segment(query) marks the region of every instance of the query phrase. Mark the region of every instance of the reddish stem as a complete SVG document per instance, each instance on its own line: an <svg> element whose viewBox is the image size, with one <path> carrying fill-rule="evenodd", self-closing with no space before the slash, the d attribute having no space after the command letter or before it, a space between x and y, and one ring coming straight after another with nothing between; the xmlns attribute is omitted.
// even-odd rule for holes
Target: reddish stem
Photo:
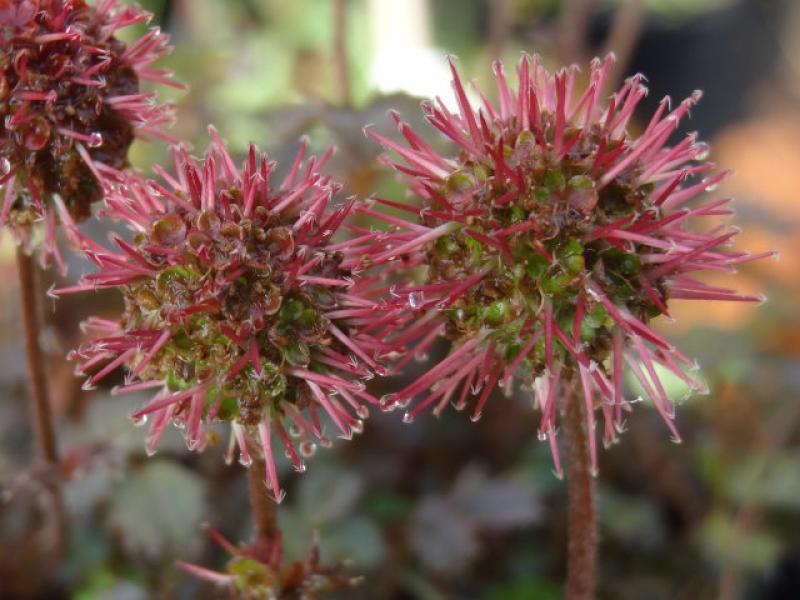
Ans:
<svg viewBox="0 0 800 600"><path fill-rule="evenodd" d="M57 469L59 462L58 449L53 424L53 416L48 394L46 374L46 361L41 349L39 341L41 326L38 309L39 291L35 261L19 246L16 252L20 292L20 306L23 318L25 341L31 426L37 441L38 448L43 458ZM53 499L53 515L57 528L57 548L63 551L66 538L66 518L59 488L56 484L48 487Z"/></svg>
<svg viewBox="0 0 800 600"><path fill-rule="evenodd" d="M279 532L277 521L277 505L270 495L265 482L265 462L259 455L256 450L252 455L252 463L247 470L252 514L256 533L256 542L260 541L270 543L274 541Z"/></svg>
<svg viewBox="0 0 800 600"><path fill-rule="evenodd" d="M566 599L571 600L589 600L595 597L597 562L597 532L594 481L591 467L588 431L584 402L579 393L571 393L565 411L564 425L568 444L567 461L568 493L568 551Z"/></svg>
<svg viewBox="0 0 800 600"><path fill-rule="evenodd" d="M28 390L31 403L32 426L43 458L50 463L58 463L58 453L52 421L52 413L49 401L45 371L45 360L42 354L39 343L40 323L39 319L36 268L32 257L27 255L22 249L17 248L17 259L21 306L25 337L28 383Z"/></svg>

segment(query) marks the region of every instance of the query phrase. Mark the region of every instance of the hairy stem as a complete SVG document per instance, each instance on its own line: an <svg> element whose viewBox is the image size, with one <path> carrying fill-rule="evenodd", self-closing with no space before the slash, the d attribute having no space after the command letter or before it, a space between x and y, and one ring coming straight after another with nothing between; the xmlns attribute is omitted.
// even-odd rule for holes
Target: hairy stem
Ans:
<svg viewBox="0 0 800 600"><path fill-rule="evenodd" d="M568 494L568 551L566 599L571 600L586 600L594 598L595 594L597 562L597 532L594 481L591 466L589 446L589 433L586 421L586 410L580 393L575 392L570 395L566 408L564 423L568 443L567 462Z"/></svg>
<svg viewBox="0 0 800 600"><path fill-rule="evenodd" d="M53 423L52 411L49 399L46 375L46 362L41 349L39 341L41 326L38 310L39 290L36 265L33 258L24 252L23 247L18 247L16 253L20 292L20 304L23 320L26 353L29 402L31 423L39 451L44 459L50 464L56 466L59 461L58 450ZM60 551L64 549L67 532L66 518L59 488L56 483L48 488L53 501L53 516L57 530L57 546Z"/></svg>
<svg viewBox="0 0 800 600"><path fill-rule="evenodd" d="M250 501L256 535L256 541L272 542L278 534L277 515L277 504L270 496L264 479L265 475L265 462L255 451L253 457L253 462L247 470L250 496Z"/></svg>
<svg viewBox="0 0 800 600"><path fill-rule="evenodd" d="M45 368L45 361L39 344L40 324L38 309L38 288L34 260L18 247L17 252L17 261L27 361L28 390L31 406L32 428L36 437L38 447L44 459L51 463L58 463L58 452L55 437L51 407L49 401Z"/></svg>

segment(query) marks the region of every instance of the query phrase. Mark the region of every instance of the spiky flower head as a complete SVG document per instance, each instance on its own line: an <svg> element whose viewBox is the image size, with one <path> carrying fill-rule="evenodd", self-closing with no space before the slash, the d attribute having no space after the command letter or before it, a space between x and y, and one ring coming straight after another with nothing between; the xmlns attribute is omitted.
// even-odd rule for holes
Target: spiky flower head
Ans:
<svg viewBox="0 0 800 600"><path fill-rule="evenodd" d="M686 373L693 362L648 325L653 318L668 314L672 299L759 301L755 298L705 284L694 275L704 271L730 271L738 264L762 257L727 249L736 231L716 222L709 230L689 227L694 219L730 215L730 199L706 200L703 193L714 188L728 173L705 176L715 168L705 161L709 148L691 133L673 147L666 144L700 96L699 91L672 110L666 97L638 136L629 129L632 115L647 91L640 75L632 77L605 103L603 90L613 57L593 61L585 91L577 93L580 82L577 66L551 74L535 58L523 57L518 65L518 89L510 88L500 62L494 64L499 106L480 94L480 107L474 109L451 60L457 112L452 113L441 100L423 105L428 122L455 145L455 155L443 157L396 117L405 145L398 144L372 131L367 132L403 160L389 163L406 176L411 191L422 201L422 209L382 201L419 216L404 226L395 216L390 220L398 229L393 247L371 257L377 264L403 254L426 267L423 283L396 289L417 312L403 339L422 336L413 353L424 353L439 335L452 342L450 355L409 386L383 400L387 409L404 405L419 395L424 399L405 414L407 422L428 405L440 412L451 400L459 410L475 395L472 419L477 421L492 390L499 384L510 395L515 379L532 388L535 406L541 411L539 438L550 442L558 475L561 471L556 435L560 393L566 379L580 381L590 432L595 430L596 412L603 413L603 442L612 443L624 426L623 416L633 402L623 397L623 372L628 367L668 425L675 441L680 439L673 422L674 412L658 374L661 369L674 374L696 391L704 386ZM598 461L594 433L590 450L595 468Z"/></svg>
<svg viewBox="0 0 800 600"><path fill-rule="evenodd" d="M92 5L83 0L0 0L0 184L5 184L0 224L10 226L21 241L30 241L32 224L45 220L44 259L57 251L54 241L57 219L69 228L90 215L91 205L101 198L101 172L125 167L129 148L136 134L162 136L157 127L171 120L171 107L155 104L155 94L140 92L140 82L146 80L176 86L167 71L150 68L152 63L169 52L168 37L155 27L129 46L114 37L120 29L150 20L151 15L134 6L124 6L116 0L98 0Z"/></svg>
<svg viewBox="0 0 800 600"><path fill-rule="evenodd" d="M56 293L116 287L124 294L125 310L119 322L93 318L85 325L100 336L74 356L86 361L77 368L80 374L92 373L85 385L89 388L122 364L129 368L128 382L113 393L156 387L159 391L149 404L132 415L136 422L151 417L147 448L151 453L169 421L184 429L189 448L202 449L209 440L203 425L222 420L232 424L230 457L238 444L241 462L249 466L254 451L265 456L267 480L278 501L281 497L271 445L275 434L298 471L304 470L303 457L313 453L317 444L329 445L319 413L326 414L345 439L361 431L369 410L364 403L378 403L365 389L364 380L383 370L376 361L384 352L378 335L368 327L376 305L371 298L382 293L375 277L362 277L343 265L353 250L352 242L331 240L357 202L352 198L334 208L330 202L341 186L319 172L331 153L304 162L305 139L286 177L277 186L270 181L275 165L253 145L240 169L236 166L212 127L212 142L203 160L192 159L183 148L173 147L175 175L155 166L161 182L130 174L105 197L111 217L125 221L135 233L130 243L116 237L116 252L93 247L87 254L100 268L75 286Z"/></svg>
<svg viewBox="0 0 800 600"><path fill-rule="evenodd" d="M315 600L335 591L354 587L360 583L361 578L346 575L344 563L322 564L318 541L314 542L304 560L288 563L283 560L281 533L269 540L259 539L253 544L241 547L235 546L212 527L206 527L207 531L217 544L231 556L223 573L181 561L177 564L190 574L229 591L233 597L245 600L289 600L294 599Z"/></svg>

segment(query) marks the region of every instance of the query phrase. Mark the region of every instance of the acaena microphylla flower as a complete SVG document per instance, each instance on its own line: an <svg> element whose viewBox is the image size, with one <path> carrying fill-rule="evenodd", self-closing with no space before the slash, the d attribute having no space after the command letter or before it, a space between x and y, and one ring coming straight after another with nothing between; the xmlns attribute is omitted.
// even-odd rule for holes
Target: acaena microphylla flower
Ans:
<svg viewBox="0 0 800 600"><path fill-rule="evenodd" d="M59 219L74 240L74 224L90 216L91 205L102 197L102 177L126 166L128 151L135 135L166 137L157 127L171 121L171 107L155 103L155 94L140 92L141 81L150 81L178 87L168 71L151 68L152 63L169 52L168 37L155 27L129 46L114 36L121 29L150 20L151 15L134 6L126 6L115 0L98 0L92 5L83 0L0 0L0 185L4 185L0 224L10 226L18 239L30 243L33 224L44 220L43 260L52 254L64 269L54 240Z"/></svg>
<svg viewBox="0 0 800 600"><path fill-rule="evenodd" d="M258 539L255 543L240 548L234 545L213 528L206 525L207 532L221 548L231 555L224 572L216 571L181 561L177 564L187 572L230 592L234 597L246 600L278 600L300 598L306 600L316 600L334 591L354 587L362 578L345 575L345 565L338 563L322 565L318 542L314 542L304 560L287 563L283 560L282 537L281 532L271 540Z"/></svg>
<svg viewBox="0 0 800 600"><path fill-rule="evenodd" d="M241 463L250 466L252 452L264 453L267 480L277 500L282 498L272 450L274 436L298 471L305 470L303 458L331 441L324 432L320 413L327 414L342 438L361 432L368 404L379 402L365 390L365 380L384 372L378 361L387 353L378 331L369 327L382 291L379 277L355 272L344 264L361 248L356 242L331 240L356 205L354 197L333 207L332 198L341 186L319 172L331 153L304 162L305 139L286 177L277 185L270 180L276 165L252 145L240 169L236 166L212 127L212 142L203 159L192 159L184 148L173 147L174 175L156 166L161 182L128 173L105 197L110 217L125 221L133 231L132 242L115 237L116 251L93 248L86 252L99 270L83 277L78 286L56 290L55 294L115 287L124 295L125 310L119 322L93 318L84 325L98 336L73 356L84 361L77 369L79 374L92 373L84 385L90 388L123 364L129 371L127 382L112 393L157 388L153 401L131 415L136 422L151 417L146 447L152 453L169 421L183 429L190 449L201 449L208 443L204 424L226 420L232 427L230 458L238 445Z"/></svg>
<svg viewBox="0 0 800 600"><path fill-rule="evenodd" d="M700 96L697 92L671 110L669 97L662 101L639 135L633 134L630 120L647 90L637 74L605 102L601 95L613 57L593 61L585 90L579 94L580 74L576 66L551 74L534 58L524 56L518 65L518 89L511 89L499 61L494 66L499 104L495 105L479 92L480 106L474 108L451 61L457 112L451 112L441 100L423 105L428 122L456 146L455 154L443 157L396 116L405 146L369 130L368 134L402 159L388 162L406 177L411 193L421 199L421 207L380 200L410 214L408 224L392 216L396 230L391 247L369 257L374 264L405 254L412 264L426 264L424 281L394 289L396 295L407 295L416 315L401 338L419 338L412 354L424 353L440 335L452 342L448 356L404 389L384 399L385 408L403 406L419 396L422 400L406 413L406 422L430 405L439 412L451 401L461 410L471 396L477 397L471 417L477 421L491 392L498 386L511 393L515 379L532 388L534 404L541 412L539 438L550 442L558 476L561 471L556 435L561 389L578 381L585 402L589 431L595 432L596 413L602 413L604 443L613 443L624 427L623 416L632 402L623 396L623 374L628 368L664 419L676 442L680 439L673 422L674 410L658 372L671 372L696 392L705 387L686 373L694 363L649 325L656 316L668 314L673 299L690 299L755 302L761 299L704 283L696 274L706 271L732 271L738 264L766 256L733 251L728 247L737 231L713 220L731 214L730 199L707 200L703 192L712 190L728 173L710 174L715 166L705 161L710 149L692 133L672 147L667 142ZM594 469L598 463L594 433L590 450ZM710 229L691 227L700 218Z"/></svg>

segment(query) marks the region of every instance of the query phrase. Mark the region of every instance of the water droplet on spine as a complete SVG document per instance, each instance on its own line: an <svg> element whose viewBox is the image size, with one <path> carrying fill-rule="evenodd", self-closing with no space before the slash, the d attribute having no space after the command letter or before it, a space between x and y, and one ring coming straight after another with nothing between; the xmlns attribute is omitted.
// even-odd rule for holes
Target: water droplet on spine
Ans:
<svg viewBox="0 0 800 600"><path fill-rule="evenodd" d="M408 424L409 424L413 423L414 419L414 414L411 412L406 412L403 417L403 423Z"/></svg>
<svg viewBox="0 0 800 600"><path fill-rule="evenodd" d="M369 410L366 406L362 405L359 405L356 409L356 414L362 419L366 419L370 416Z"/></svg>
<svg viewBox="0 0 800 600"><path fill-rule="evenodd" d="M139 427L146 425L148 419L147 415L131 415L131 420L134 426Z"/></svg>
<svg viewBox="0 0 800 600"><path fill-rule="evenodd" d="M0 159L0 176L4 176L11 172L11 163L5 156Z"/></svg>
<svg viewBox="0 0 800 600"><path fill-rule="evenodd" d="M708 144L701 142L696 145L696 152L693 160L701 161L705 161L709 156L710 152L710 147Z"/></svg>
<svg viewBox="0 0 800 600"><path fill-rule="evenodd" d="M482 415L482 413L480 412L476 412L478 413L475 413L470 416L470 420L473 422L477 422L481 419Z"/></svg>
<svg viewBox="0 0 800 600"><path fill-rule="evenodd" d="M317 445L309 441L305 441L300 444L300 452L303 457L308 458L312 457L316 453Z"/></svg>
<svg viewBox="0 0 800 600"><path fill-rule="evenodd" d="M410 307L415 309L420 308L423 304L425 300L424 293L420 291L416 292L413 292L408 295L408 303Z"/></svg>
<svg viewBox="0 0 800 600"><path fill-rule="evenodd" d="M253 461L251 456L247 455L240 454L238 462L239 462L239 464L245 467L249 467L251 466Z"/></svg>
<svg viewBox="0 0 800 600"><path fill-rule="evenodd" d="M103 145L103 136L98 132L94 132L89 135L90 139L88 142L88 146L92 148L97 148Z"/></svg>

